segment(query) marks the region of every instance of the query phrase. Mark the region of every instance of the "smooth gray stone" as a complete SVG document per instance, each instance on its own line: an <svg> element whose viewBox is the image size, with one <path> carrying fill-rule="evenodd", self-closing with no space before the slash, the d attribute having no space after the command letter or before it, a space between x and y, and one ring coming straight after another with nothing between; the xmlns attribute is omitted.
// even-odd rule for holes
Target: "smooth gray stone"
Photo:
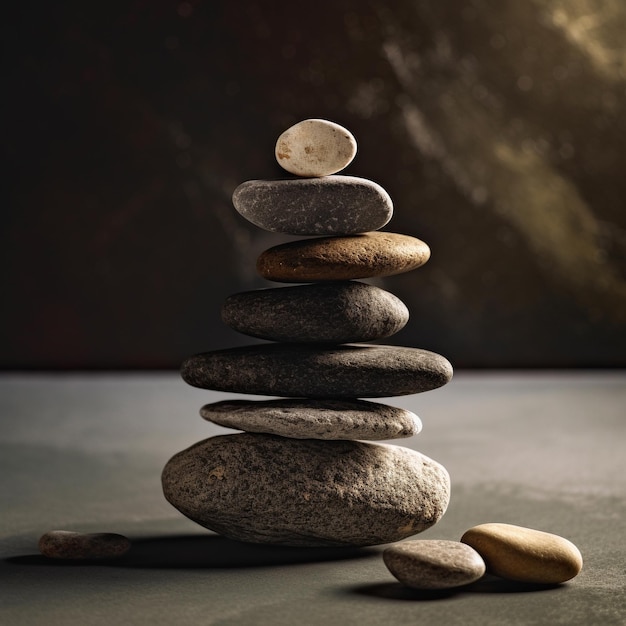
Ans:
<svg viewBox="0 0 626 626"><path fill-rule="evenodd" d="M275 341L333 343L366 342L391 336L404 327L409 317L409 311L402 301L394 295L375 286L353 281L305 285L244 292L228 296L222 308L222 318L225 324L237 331L252 336Z"/></svg>
<svg viewBox="0 0 626 626"><path fill-rule="evenodd" d="M356 400L318 400L312 399L294 400L283 399L262 401L230 400L204 405L199 412L203 418L219 425L249 432L265 433L300 439L310 438L315 439L379 440L400 438L413 436L421 431L421 422L415 414L408 410L378 403Z"/></svg>
<svg viewBox="0 0 626 626"><path fill-rule="evenodd" d="M322 441L310 439L299 440L260 434L243 433L209 438L175 455L164 468L162 478L164 495L171 504L195 522L230 538L244 541L302 546L374 545L396 541L420 532L436 523L444 513L448 505L450 489L448 473L443 466L418 452L403 447L354 441Z"/></svg>
<svg viewBox="0 0 626 626"><path fill-rule="evenodd" d="M182 377L189 385L212 390L275 396L326 398L358 398L399 396L428 391L444 385L452 378L452 366L443 356L421 349L391 346L353 344L322 348L306 344L285 344L280 343L239 347L199 354L185 360L181 368Z"/></svg>
<svg viewBox="0 0 626 626"><path fill-rule="evenodd" d="M346 235L378 230L388 223L393 213L393 203L388 193L375 182L359 177L336 175L317 178L307 178L247 181L238 186L233 193L232 201L237 211L245 218L257 226L268 231L297 235Z"/></svg>
<svg viewBox="0 0 626 626"><path fill-rule="evenodd" d="M399 581L408 586L417 589L447 589L469 584L479 579L485 574L486 568L485 562L476 550L460 542L443 540L414 540L399 543L388 548L383 552L383 561L390 571Z"/></svg>

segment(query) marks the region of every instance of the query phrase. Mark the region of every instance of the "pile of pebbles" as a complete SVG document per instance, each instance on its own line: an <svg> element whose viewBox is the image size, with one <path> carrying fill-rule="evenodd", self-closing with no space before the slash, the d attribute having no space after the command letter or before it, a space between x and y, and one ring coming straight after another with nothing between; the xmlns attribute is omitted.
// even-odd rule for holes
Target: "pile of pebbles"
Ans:
<svg viewBox="0 0 626 626"><path fill-rule="evenodd" d="M175 455L163 469L162 482L166 499L192 520L227 537L242 541L300 546L360 546L400 542L384 549L383 560L389 571L404 585L420 590L447 589L471 584L487 573L523 583L558 584L574 578L582 569L582 557L576 545L554 534L504 523L481 524L466 531L460 540L401 540L429 528L441 518L449 502L449 475L441 464L409 448L372 442L410 436L421 432L420 418L407 410L363 399L421 393L447 384L453 371L446 358L426 350L363 343L390 337L408 322L409 310L396 296L358 279L396 274L417 268L429 260L429 247L417 238L377 231L390 221L394 206L384 189L369 179L337 175L356 155L356 140L345 128L324 120L304 120L281 135L276 146L276 158L296 179L246 181L233 192L234 207L252 223L271 232L314 237L266 249L258 259L257 270L270 281L305 284L233 294L223 304L222 315L225 324L244 334L272 342L200 354L187 359L181 368L184 380L197 388L280 397L267 400L226 400L201 407L201 416L214 423L245 432L208 438ZM49 558L82 561L124 557L132 547L129 539L119 534L49 531L39 541L40 552Z"/></svg>
<svg viewBox="0 0 626 626"><path fill-rule="evenodd" d="M442 465L418 452L404 447L371 442L411 436L421 431L421 421L411 411L366 400L428 391L443 386L452 378L452 367L444 357L426 350L367 343L394 335L408 322L408 309L395 295L357 279L389 276L418 268L428 260L431 251L423 241L406 235L378 231L392 218L393 204L385 189L368 179L335 174L350 164L356 152L355 138L342 126L323 120L304 120L281 135L276 146L277 161L297 178L243 182L233 193L233 204L240 214L260 228L289 235L312 236L269 248L258 257L257 272L270 281L299 284L234 294L227 299L222 309L224 323L239 332L269 342L194 355L182 364L182 378L189 384L200 388L279 398L267 400L228 400L203 406L200 414L209 421L245 432L208 438L175 455L163 469L162 482L166 499L190 519L229 538L251 542L301 546L363 546L394 542L428 529L443 516L451 493L448 473Z"/></svg>

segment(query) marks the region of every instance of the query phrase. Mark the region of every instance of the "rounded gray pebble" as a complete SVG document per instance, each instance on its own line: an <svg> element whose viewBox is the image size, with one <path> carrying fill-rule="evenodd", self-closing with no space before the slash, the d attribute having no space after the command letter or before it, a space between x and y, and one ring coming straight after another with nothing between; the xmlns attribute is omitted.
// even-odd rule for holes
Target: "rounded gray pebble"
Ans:
<svg viewBox="0 0 626 626"><path fill-rule="evenodd" d="M38 546L41 554L47 557L57 559L89 560L94 559L112 559L121 557L129 551L131 543L127 537L114 533L83 533L60 530L55 530L45 533L39 540Z"/></svg>
<svg viewBox="0 0 626 626"><path fill-rule="evenodd" d="M363 178L340 175L317 178L308 178L247 181L238 186L233 193L232 201L237 211L250 222L267 231L296 235L348 235L378 230L388 223L393 213L393 203L388 193L377 183Z"/></svg>
<svg viewBox="0 0 626 626"><path fill-rule="evenodd" d="M407 586L417 589L425 590L446 589L469 584L479 579L484 575L486 567L482 557L471 547L459 542L442 540L413 540L399 543L386 549L383 553L384 562L392 574L401 582Z"/></svg>
<svg viewBox="0 0 626 626"><path fill-rule="evenodd" d="M251 432L272 434L299 439L323 439L376 440L393 439L413 436L421 431L421 422L415 414L407 410L378 403L355 400L317 400L311 399L295 400L281 399L264 401L231 400L208 404L201 408L200 413L204 419L225 427Z"/></svg>
<svg viewBox="0 0 626 626"><path fill-rule="evenodd" d="M366 398L399 396L428 391L445 385L452 377L452 366L443 356L422 349L379 345L343 345L323 348L306 344L289 344L275 343L232 348L195 355L183 362L181 374L186 383L196 387L229 392L289 397L332 398Z"/></svg>
<svg viewBox="0 0 626 626"><path fill-rule="evenodd" d="M229 296L223 305L222 316L224 323L235 330L244 334L273 341L335 343L365 342L388 337L402 329L408 321L409 311L402 301L392 294L377 287L359 282L348 281L325 284L314 284L243 292Z"/></svg>
<svg viewBox="0 0 626 626"><path fill-rule="evenodd" d="M423 531L437 522L445 512L449 499L450 487L448 474L443 466L418 452L398 446L352 441L299 440L260 434L243 433L209 438L173 456L163 470L162 483L165 497L175 507L195 522L230 538L243 541L301 546L360 546L382 544L399 540Z"/></svg>

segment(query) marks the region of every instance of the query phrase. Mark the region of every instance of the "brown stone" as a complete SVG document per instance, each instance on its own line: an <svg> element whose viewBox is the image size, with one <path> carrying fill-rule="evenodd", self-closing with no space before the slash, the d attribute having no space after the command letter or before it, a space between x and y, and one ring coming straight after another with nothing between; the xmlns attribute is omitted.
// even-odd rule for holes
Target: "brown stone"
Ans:
<svg viewBox="0 0 626 626"><path fill-rule="evenodd" d="M46 533L39 539L38 546L41 554L50 558L72 560L111 559L120 557L127 553L131 546L130 540L122 535L114 533L83 533L60 530L54 530Z"/></svg>
<svg viewBox="0 0 626 626"><path fill-rule="evenodd" d="M376 231L358 235L339 237L327 237L295 241L273 247L263 252L257 260L257 269L260 275L269 280L280 282L309 282L347 280L372 277L394 275L410 271L426 263L430 255L429 247L422 241L416 238L400 234Z"/></svg>
<svg viewBox="0 0 626 626"><path fill-rule="evenodd" d="M564 582L576 576L582 568L582 557L577 547L568 540L557 535L515 525L499 523L488 523L473 527L464 533L460 541L474 548L483 558L490 573L509 579L528 583L555 584Z"/></svg>

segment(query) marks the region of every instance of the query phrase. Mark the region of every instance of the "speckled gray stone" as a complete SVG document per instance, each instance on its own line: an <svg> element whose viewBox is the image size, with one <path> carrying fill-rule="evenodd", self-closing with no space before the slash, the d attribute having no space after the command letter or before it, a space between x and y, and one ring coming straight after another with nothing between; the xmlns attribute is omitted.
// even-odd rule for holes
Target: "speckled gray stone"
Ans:
<svg viewBox="0 0 626 626"><path fill-rule="evenodd" d="M244 182L235 189L232 199L234 206L243 217L264 230L295 235L345 235L378 230L388 223L392 216L393 206L391 199L385 190L375 182L357 177L339 175L320 178L310 178L267 180L255 180Z"/></svg>
<svg viewBox="0 0 626 626"><path fill-rule="evenodd" d="M402 301L392 294L377 287L354 281L306 285L252 291L235 294L227 298L222 309L222 320L235 330L248 335L270 340L286 342L317 342L336 343L365 342L388 337L399 331L408 321L409 311Z"/></svg>
<svg viewBox="0 0 626 626"><path fill-rule="evenodd" d="M378 403L356 400L279 399L264 401L231 400L208 404L201 408L200 413L203 418L222 426L250 432L265 433L300 439L310 438L315 439L381 440L408 437L421 432L421 422L415 414L407 410Z"/></svg>
<svg viewBox="0 0 626 626"><path fill-rule="evenodd" d="M130 540L125 536L114 533L82 533L60 530L53 530L42 535L38 543L39 551L46 557L57 559L76 560L109 559L119 558L128 552L131 546Z"/></svg>
<svg viewBox="0 0 626 626"><path fill-rule="evenodd" d="M325 398L357 398L390 397L424 392L445 385L452 378L452 366L443 356L421 349L391 346L350 344L323 348L309 344L291 344L274 343L219 350L193 356L184 361L181 370L182 377L189 385L213 390L275 396Z"/></svg>
<svg viewBox="0 0 626 626"><path fill-rule="evenodd" d="M445 512L449 499L449 476L444 467L418 452L398 446L352 441L297 440L262 434L243 433L209 438L174 456L163 469L162 481L165 497L170 503L195 522L233 539L261 543L272 543L301 546L375 545L396 541L420 532L436 523Z"/></svg>
<svg viewBox="0 0 626 626"><path fill-rule="evenodd" d="M417 589L444 589L456 587L471 583L479 579L484 575L486 567L482 557L473 549L460 542L441 540L413 540L396 544L386 549L383 553L383 561L390 571L399 581L408 586Z"/></svg>
<svg viewBox="0 0 626 626"><path fill-rule="evenodd" d="M386 232L369 232L357 235L340 237L326 237L293 241L270 248L261 253L257 260L257 271L263 277L269 280L280 282L310 282L348 280L380 276L388 276L408 272L426 263L430 256L430 250L427 244L417 238L401 234Z"/></svg>

